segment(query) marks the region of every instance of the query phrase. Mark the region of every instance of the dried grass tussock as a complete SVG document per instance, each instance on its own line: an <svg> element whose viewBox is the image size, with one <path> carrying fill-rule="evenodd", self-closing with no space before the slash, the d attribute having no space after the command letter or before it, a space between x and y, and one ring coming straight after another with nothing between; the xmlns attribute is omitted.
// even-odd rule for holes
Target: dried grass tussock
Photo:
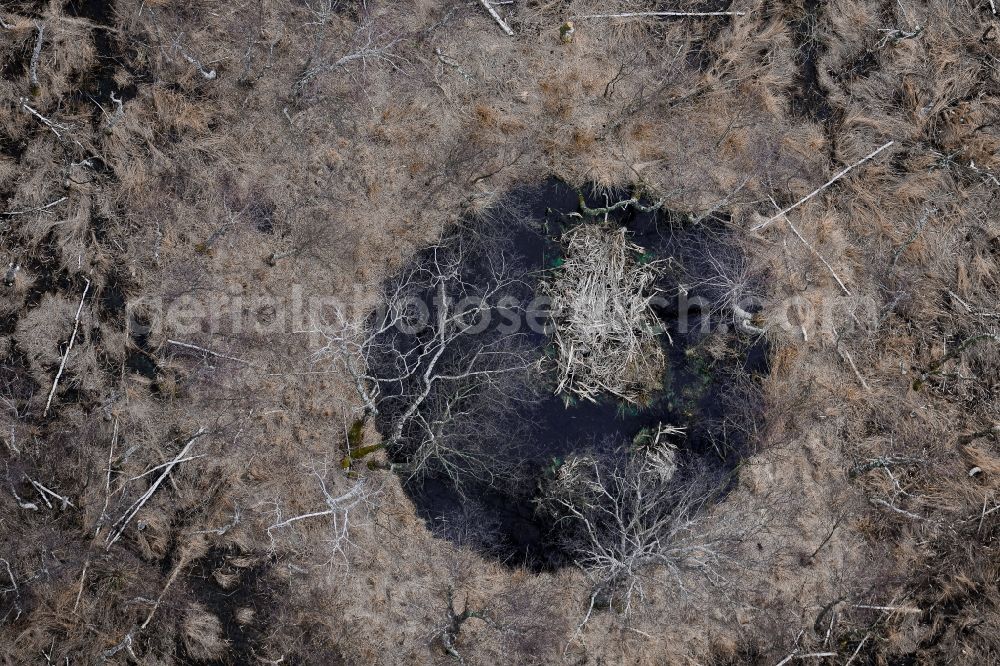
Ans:
<svg viewBox="0 0 1000 666"><path fill-rule="evenodd" d="M565 233L562 239L565 257L552 278L543 285L544 293L551 298L555 324L553 337L557 352L557 393L564 393L595 402L604 392L634 403L640 403L660 386L665 360L658 335L662 329L651 306L656 291L654 284L661 271L661 261L641 261L643 248L631 242L625 228L614 229L605 224L583 224Z"/></svg>

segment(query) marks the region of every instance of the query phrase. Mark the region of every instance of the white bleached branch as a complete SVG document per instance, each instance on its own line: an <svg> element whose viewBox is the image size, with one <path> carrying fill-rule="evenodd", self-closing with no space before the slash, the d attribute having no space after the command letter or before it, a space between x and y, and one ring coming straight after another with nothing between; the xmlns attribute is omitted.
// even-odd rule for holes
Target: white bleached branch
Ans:
<svg viewBox="0 0 1000 666"><path fill-rule="evenodd" d="M250 362L240 358L226 355L201 347L189 343L168 339L166 343L180 347L198 351L208 355L223 359L235 361L244 364L250 364Z"/></svg>
<svg viewBox="0 0 1000 666"><path fill-rule="evenodd" d="M28 104L27 98L24 97L20 98L21 106L24 110L32 115L48 128L61 140L63 136L59 130L67 132L69 131L69 127L50 120L42 115L35 109Z"/></svg>
<svg viewBox="0 0 1000 666"><path fill-rule="evenodd" d="M47 415L49 410L60 379L64 371L67 360L76 338L83 306L90 286L90 282L87 278L84 291L75 318L73 331L66 350L61 361L58 371L49 394L43 416Z"/></svg>
<svg viewBox="0 0 1000 666"><path fill-rule="evenodd" d="M780 211L770 218L752 227L749 231L758 231L766 227L772 223L784 217L790 212L807 202L819 194L845 176L852 170L873 159L882 152L892 146L896 142L890 141L839 172L824 184L807 195L792 205Z"/></svg>
<svg viewBox="0 0 1000 666"><path fill-rule="evenodd" d="M169 463L163 472L144 494L129 507L123 515L112 525L118 529L107 539L106 546L108 550L122 535L130 522L154 493L170 473L174 467L185 458L193 443L208 431L202 426L189 440L177 456Z"/></svg>
<svg viewBox="0 0 1000 666"><path fill-rule="evenodd" d="M43 38L45 26L44 23L36 23L37 33L36 43L34 47L30 62L29 71L30 80L33 91L38 89L39 85L37 73L38 65L43 42Z"/></svg>
<svg viewBox="0 0 1000 666"><path fill-rule="evenodd" d="M0 213L0 215L7 216L13 216L26 214L34 212L37 212L51 208L67 200L68 197L63 196L45 205L34 208Z"/></svg>
<svg viewBox="0 0 1000 666"><path fill-rule="evenodd" d="M216 78L216 71L214 68L210 70L205 69L200 61L182 50L181 55L190 63L196 67L203 78L207 80L212 80Z"/></svg>
<svg viewBox="0 0 1000 666"><path fill-rule="evenodd" d="M42 484L34 480L29 477L28 479L31 484L36 490L48 506L52 509L52 506L46 497L48 495L58 500L62 503L62 507L64 510L67 506L76 507L69 499L53 491Z"/></svg>
<svg viewBox="0 0 1000 666"><path fill-rule="evenodd" d="M620 18L675 17L703 17L726 16L745 16L748 12L740 11L687 12L681 11L650 11L648 12L626 12L610 14L596 14L577 16L573 18L578 19L597 19Z"/></svg>
<svg viewBox="0 0 1000 666"><path fill-rule="evenodd" d="M491 4L489 0L479 0L482 5L488 12L493 19L508 36L514 36L514 32L510 26L508 25Z"/></svg>

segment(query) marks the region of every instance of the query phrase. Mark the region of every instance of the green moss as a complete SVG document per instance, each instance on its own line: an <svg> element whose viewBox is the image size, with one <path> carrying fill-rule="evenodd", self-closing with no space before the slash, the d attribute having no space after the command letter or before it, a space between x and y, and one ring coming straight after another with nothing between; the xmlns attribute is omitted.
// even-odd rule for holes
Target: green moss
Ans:
<svg viewBox="0 0 1000 666"><path fill-rule="evenodd" d="M343 469L350 470L354 462L364 458L373 452L385 447L383 442L363 447L364 433L366 419L362 418L355 421L348 431L347 436L348 454L342 458L340 464Z"/></svg>
<svg viewBox="0 0 1000 666"><path fill-rule="evenodd" d="M363 441L363 438L366 421L364 418L356 420L351 426L347 434L348 446L349 452L359 448Z"/></svg>

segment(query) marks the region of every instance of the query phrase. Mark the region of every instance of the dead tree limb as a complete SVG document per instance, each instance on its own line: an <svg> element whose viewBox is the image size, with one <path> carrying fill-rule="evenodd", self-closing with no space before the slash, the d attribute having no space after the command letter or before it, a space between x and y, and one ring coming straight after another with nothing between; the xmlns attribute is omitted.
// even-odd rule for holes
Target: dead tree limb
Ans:
<svg viewBox="0 0 1000 666"><path fill-rule="evenodd" d="M223 359L235 361L249 366L250 362L243 359L222 354L208 349L184 342L168 339L166 343L176 346L202 352L202 353Z"/></svg>
<svg viewBox="0 0 1000 666"><path fill-rule="evenodd" d="M467 595L465 601L465 608L461 614L456 611L454 605L454 588L450 585L447 592L448 608L448 624L440 633L441 641L447 653L453 657L461 664L466 664L455 645L462 626L468 619L475 618L489 622L488 617L484 611L476 611L471 609Z"/></svg>
<svg viewBox="0 0 1000 666"><path fill-rule="evenodd" d="M873 159L882 152L892 146L896 142L890 141L839 172L824 184L807 195L792 205L780 211L775 215L749 229L752 231L758 231L766 227L772 223L784 217L790 212L807 202L841 179L851 171L861 165Z"/></svg>
<svg viewBox="0 0 1000 666"><path fill-rule="evenodd" d="M181 451L167 466L163 472L144 494L130 506L128 510L115 523L113 527L117 526L117 530L108 538L106 548L109 549L120 538L131 521L170 473L176 464L184 459L194 442L208 432L204 427L200 427L198 431L191 437Z"/></svg>
<svg viewBox="0 0 1000 666"><path fill-rule="evenodd" d="M36 96L40 89L37 73L39 60L43 42L43 38L45 26L44 23L36 23L37 33L36 43L33 50L32 56L30 61L29 72L32 94Z"/></svg>
<svg viewBox="0 0 1000 666"><path fill-rule="evenodd" d="M286 529L298 522L318 518L327 518L330 526L330 536L323 541L331 556L330 561L338 555L346 559L346 547L353 545L350 539L351 520L352 514L362 505L370 505L377 490L366 480L362 479L340 496L334 497L328 490L323 474L313 468L312 472L319 482L326 508L312 511L283 519L280 506L275 502L275 518L273 523L265 529L271 541L272 552L277 546L274 531Z"/></svg>
<svg viewBox="0 0 1000 666"><path fill-rule="evenodd" d="M703 17L726 16L745 16L748 12L740 11L689 12L677 11L652 11L648 12L627 12L611 14L597 14L577 16L575 19L597 19L620 18L672 17Z"/></svg>
<svg viewBox="0 0 1000 666"><path fill-rule="evenodd" d="M379 415L385 428L382 446L390 450L410 481L438 473L455 481L473 479L492 484L502 466L486 442L498 433L486 415L497 414L504 402L520 399L522 377L538 363L526 349L523 334L500 336L488 320L501 307L514 314L524 311L520 303L507 298L524 287L519 276L514 273L503 254L489 256L490 270L480 283L463 279L463 262L480 251L452 241L433 247L425 261L389 284L376 318L360 320L336 309L334 322L315 321L307 332L324 336L327 343L312 356L317 363L332 363L347 371L369 415ZM474 322L485 323L483 328L473 329Z"/></svg>
<svg viewBox="0 0 1000 666"><path fill-rule="evenodd" d="M63 196L47 204L36 208L5 212L0 214L4 216L12 216L21 215L44 210L55 206L67 200L68 197Z"/></svg>
<svg viewBox="0 0 1000 666"><path fill-rule="evenodd" d="M52 508L45 496L49 495L58 500L62 503L62 509L65 510L67 506L76 507L69 499L53 491L42 484L30 478L27 479L40 495L49 507Z"/></svg>
<svg viewBox="0 0 1000 666"><path fill-rule="evenodd" d="M838 285L845 295L850 296L851 293L839 276L823 255L818 252L803 236L787 216L782 219L784 219L787 226L807 249L822 262L827 269L834 278ZM770 223L771 219L753 228L755 229ZM777 207L777 203L771 198L772 203Z"/></svg>
<svg viewBox="0 0 1000 666"><path fill-rule="evenodd" d="M200 61L181 49L180 53L189 63L195 66L202 77L207 80L214 80L217 74L215 69L206 70Z"/></svg>
<svg viewBox="0 0 1000 666"><path fill-rule="evenodd" d="M514 32L512 29L503 19L488 0L480 0L480 2L494 20L508 36L514 36Z"/></svg>
<svg viewBox="0 0 1000 666"><path fill-rule="evenodd" d="M64 371L69 354L73 346L78 332L80 319L83 307L90 285L89 279L86 279L86 284L75 318L73 331L66 350L61 361L58 371L49 394L43 416L47 415L49 410L60 379Z"/></svg>
<svg viewBox="0 0 1000 666"><path fill-rule="evenodd" d="M13 591L15 597L13 605L17 612L15 620L21 616L22 610L20 603L20 591L15 577L10 564L8 560L4 558L0 558L0 561L5 565L6 571L12 586L13 587L1 590L0 591L1 592L5 593ZM6 620L6 615L0 619L1 620Z"/></svg>
<svg viewBox="0 0 1000 666"><path fill-rule="evenodd" d="M850 367L853 371L856 377L862 386L867 392L872 392L870 387L858 369L850 353L847 350L838 348L838 352L842 359L847 362Z"/></svg>
<svg viewBox="0 0 1000 666"><path fill-rule="evenodd" d="M182 556L170 575L164 587L161 591L154 603L145 620L140 626L140 630L144 630L152 620L163 598L183 568L187 563L187 558Z"/></svg>
<svg viewBox="0 0 1000 666"><path fill-rule="evenodd" d="M43 116L34 108L27 104L28 99L23 97L20 99L22 109L32 115L48 128L56 135L58 139L62 140L62 135L59 130L67 132L69 131L69 127L54 122Z"/></svg>

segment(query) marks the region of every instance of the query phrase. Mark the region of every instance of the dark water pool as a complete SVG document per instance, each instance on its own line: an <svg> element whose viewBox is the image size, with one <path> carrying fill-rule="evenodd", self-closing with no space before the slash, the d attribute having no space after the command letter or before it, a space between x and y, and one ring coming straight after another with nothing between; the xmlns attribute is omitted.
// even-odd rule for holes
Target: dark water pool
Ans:
<svg viewBox="0 0 1000 666"><path fill-rule="evenodd" d="M753 447L752 428L760 407L756 381L768 371L766 343L733 332L719 333L729 354L711 354L703 347L709 336L702 325L714 316L695 307L688 310L687 327L679 326L679 306L669 299L656 310L674 343L662 336L667 361L662 391L641 408L612 400L566 404L562 396L553 395L540 377L530 398L512 402L502 416L503 426L490 444L492 452L509 463L513 472L489 485L472 480L459 489L451 478L438 476L406 484L419 512L436 533L509 563L539 569L564 565L570 558L553 545L552 526L536 514L533 499L541 476L572 453L609 451L629 444L642 429L664 424L685 427L687 432L673 443L723 481ZM560 259L559 235L570 225L577 224L578 192L555 179L511 195L517 205L498 213L487 225L506 239L507 259L518 264L529 287ZM611 220L630 229L634 241L657 258L674 258L658 286L668 296L676 293L679 283L705 269L704 256L737 258L722 220L706 220L695 226L678 214L646 213L628 209L611 214ZM536 354L543 354L550 340L545 334L528 333ZM587 197L589 207L607 206L605 197ZM382 422L379 428L384 434L391 424Z"/></svg>

